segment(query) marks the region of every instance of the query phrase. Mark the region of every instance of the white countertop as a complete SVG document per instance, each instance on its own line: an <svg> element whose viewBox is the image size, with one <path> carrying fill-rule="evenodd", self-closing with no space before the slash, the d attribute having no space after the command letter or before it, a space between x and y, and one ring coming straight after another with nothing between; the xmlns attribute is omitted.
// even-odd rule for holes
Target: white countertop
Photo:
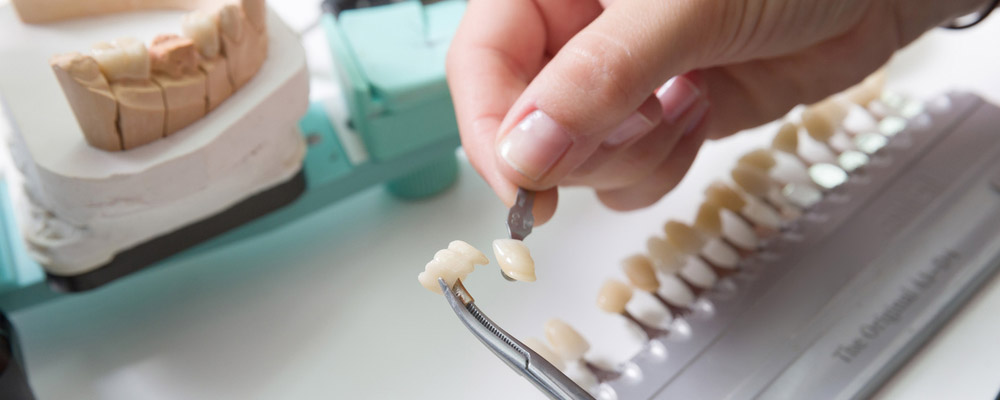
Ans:
<svg viewBox="0 0 1000 400"><path fill-rule="evenodd" d="M434 253L453 239L463 239L486 251L492 239L504 236L505 209L465 161L457 186L427 201L401 202L379 188L364 191L283 229L238 244L222 252L147 271L91 293L71 296L11 315L22 337L31 382L39 399L187 399L472 398L481 399L542 398L533 387L494 358L455 319L441 297L426 292L414 279ZM624 214L603 209L589 190L563 190L556 218L527 239L537 263L538 283L511 285L489 271L472 274L467 284L485 311L517 337L541 336L543 322L554 315L569 321L587 335L598 357L623 360L640 346L619 318L603 314L592 305L596 290L605 277L619 276L618 260L644 247L644 240L672 216L689 220L705 182L723 173L713 160L733 160L736 153L770 139L770 135L747 134L707 145L691 173L676 190L651 208ZM879 393L881 399L992 398L1000 388L1000 318L1000 279L995 279ZM1000 58L995 43L1000 34L1000 17L993 17L978 29L957 33L935 31L894 60L892 85L914 94L935 94L954 87L973 89L1000 103ZM294 28L304 26L312 19L297 13L315 7L274 3ZM314 33L304 38L310 52L320 40ZM331 74L316 74L318 81Z"/></svg>

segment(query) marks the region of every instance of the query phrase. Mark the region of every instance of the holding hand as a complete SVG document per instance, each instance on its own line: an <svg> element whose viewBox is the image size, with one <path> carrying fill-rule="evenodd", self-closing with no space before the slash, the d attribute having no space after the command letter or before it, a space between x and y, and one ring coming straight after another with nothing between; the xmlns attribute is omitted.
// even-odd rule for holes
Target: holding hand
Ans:
<svg viewBox="0 0 1000 400"><path fill-rule="evenodd" d="M705 138L717 138L773 120L798 104L815 102L858 82L886 62L893 52L936 25L982 6L982 0L731 0L471 0L448 57L448 75L464 147L470 161L507 205L512 204L518 186L538 191L534 213L539 224L554 215L559 185L584 185L594 188L603 204L621 211L652 205L674 187L685 174Z"/></svg>

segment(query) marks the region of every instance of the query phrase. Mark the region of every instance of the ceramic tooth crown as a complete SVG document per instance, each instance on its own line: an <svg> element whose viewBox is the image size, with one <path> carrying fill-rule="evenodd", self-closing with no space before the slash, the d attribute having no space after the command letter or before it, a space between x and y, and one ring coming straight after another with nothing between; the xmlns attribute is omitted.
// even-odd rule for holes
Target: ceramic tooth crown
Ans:
<svg viewBox="0 0 1000 400"><path fill-rule="evenodd" d="M145 80L150 78L150 60L145 44L133 38L121 38L109 42L100 42L92 46L92 55L99 65L102 72L109 81L114 82L126 80Z"/></svg>
<svg viewBox="0 0 1000 400"><path fill-rule="evenodd" d="M182 31L185 36L191 39L194 43L201 56L209 59L214 58L219 55L220 47L218 27L215 18L201 10L197 10L190 13L186 14L182 22Z"/></svg>
<svg viewBox="0 0 1000 400"><path fill-rule="evenodd" d="M473 264L478 265L485 265L489 264L489 260L484 253L466 242L460 240L456 240L449 243L448 249L462 255Z"/></svg>
<svg viewBox="0 0 1000 400"><path fill-rule="evenodd" d="M528 249L522 241L513 239L498 239L493 242L494 254L501 269L506 275L516 280L521 281L531 282L536 280L534 262Z"/></svg>

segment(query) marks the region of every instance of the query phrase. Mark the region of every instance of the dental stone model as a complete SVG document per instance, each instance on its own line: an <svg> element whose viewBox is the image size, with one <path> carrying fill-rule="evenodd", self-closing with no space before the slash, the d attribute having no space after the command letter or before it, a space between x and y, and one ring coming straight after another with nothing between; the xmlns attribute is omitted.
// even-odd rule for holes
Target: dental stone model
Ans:
<svg viewBox="0 0 1000 400"><path fill-rule="evenodd" d="M249 81L259 70L267 57L268 42L266 22L266 8L263 0L243 0L237 3L226 4L213 13L198 10L186 15L180 26L186 38L175 35L158 35L148 47L135 38L124 38L92 45L92 56L107 82L103 82L83 67L89 64L75 53L54 56L50 62L87 141L93 147L108 151L129 150L149 143L176 132L202 118ZM115 103L115 114L110 113L108 94Z"/></svg>
<svg viewBox="0 0 1000 400"><path fill-rule="evenodd" d="M207 112L214 109L233 93L233 87L229 77L229 68L227 59L221 55L219 33L218 27L214 16L199 10L186 14L182 22L182 33L193 41L199 54L199 69L206 75L206 88Z"/></svg>
<svg viewBox="0 0 1000 400"><path fill-rule="evenodd" d="M6 22L0 44L0 91L6 97L34 100L6 103L6 115L15 129L0 129L0 157L16 220L30 256L51 276L93 283L115 277L122 268L141 268L179 251L168 235L175 234L196 241L182 231L187 228L210 231L239 220L225 211L245 204L268 210L301 194L306 143L297 125L308 109L308 71L300 38L272 12L267 12L268 55L250 82L234 95L215 17L222 4L234 3L248 10L264 0L175 0L153 1L115 0L14 0L13 6L0 7L0 16ZM185 15L175 10L200 10ZM115 39L133 34L137 39Z"/></svg>
<svg viewBox="0 0 1000 400"><path fill-rule="evenodd" d="M493 250L498 263L503 273L512 278L519 281L532 282L536 280L534 262L528 249L522 241L514 239L498 239L493 242Z"/></svg>
<svg viewBox="0 0 1000 400"><path fill-rule="evenodd" d="M122 142L122 147L125 151L162 138L166 112L161 88L150 79L151 75L150 61L146 46L135 38L121 38L108 43L102 42L93 45L92 54L110 84L112 93L116 98L118 105L117 123Z"/></svg>
<svg viewBox="0 0 1000 400"><path fill-rule="evenodd" d="M464 280L474 269L475 265L488 265L488 260L482 252L465 242L456 240L451 242L448 247L435 253L433 259L425 265L425 270L418 275L418 281L427 289L435 293L442 294L441 288L438 283L439 278L444 279L448 286L453 286L458 279Z"/></svg>

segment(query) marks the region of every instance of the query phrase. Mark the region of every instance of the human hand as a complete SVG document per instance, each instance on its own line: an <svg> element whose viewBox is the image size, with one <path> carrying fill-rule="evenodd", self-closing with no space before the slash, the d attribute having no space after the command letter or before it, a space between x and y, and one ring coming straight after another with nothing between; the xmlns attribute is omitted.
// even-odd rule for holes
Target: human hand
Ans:
<svg viewBox="0 0 1000 400"><path fill-rule="evenodd" d="M473 165L508 207L513 203L518 186L538 191L534 211L538 224L552 217L557 203L557 185L585 185L595 189L600 200L611 209L627 210L650 206L673 188L685 174L705 138L717 138L775 119L797 104L815 102L858 82L886 62L893 52L942 22L975 9L983 0L778 0L471 0L448 55L448 76L464 148Z"/></svg>

